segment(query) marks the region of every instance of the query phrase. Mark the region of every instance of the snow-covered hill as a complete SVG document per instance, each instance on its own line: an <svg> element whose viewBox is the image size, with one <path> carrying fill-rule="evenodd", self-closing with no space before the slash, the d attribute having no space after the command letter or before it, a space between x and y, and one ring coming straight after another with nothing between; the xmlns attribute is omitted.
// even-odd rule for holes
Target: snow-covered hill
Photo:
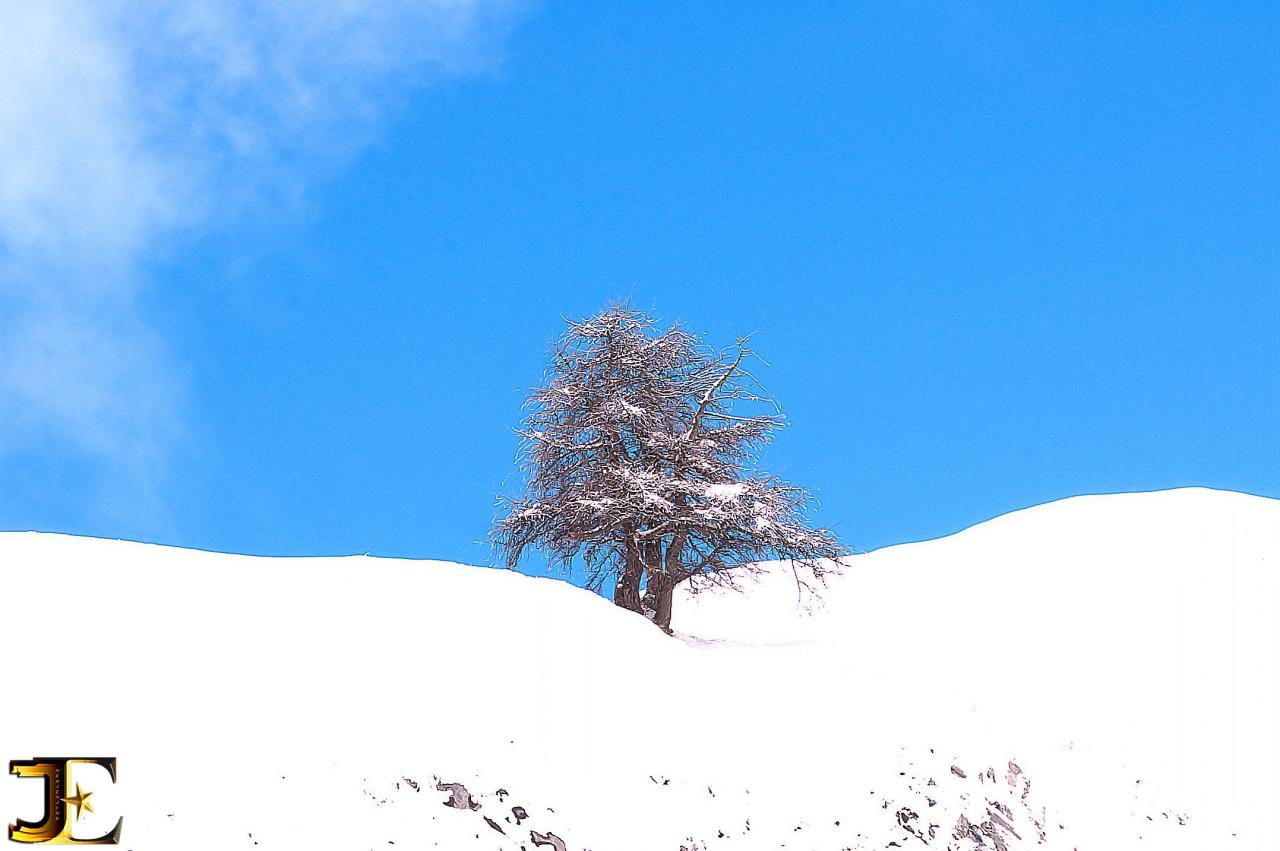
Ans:
<svg viewBox="0 0 1280 851"><path fill-rule="evenodd" d="M711 593L677 601L675 640L601 599L557 581L441 563L355 558L263 559L52 535L0 533L5 628L0 653L0 760L53 755L118 757L119 785L98 784L83 836L124 814L123 847L134 849L530 849L534 833L561 837L570 850L846 848L1271 849L1280 846L1271 818L1280 784L1280 502L1233 493L1189 490L1069 499L998 518L951 537L853 557L812 616L797 613L794 586L780 573L735 596ZM0 782L0 819L39 814L39 784L10 777ZM478 809L443 806L464 797L436 784L461 783Z"/></svg>

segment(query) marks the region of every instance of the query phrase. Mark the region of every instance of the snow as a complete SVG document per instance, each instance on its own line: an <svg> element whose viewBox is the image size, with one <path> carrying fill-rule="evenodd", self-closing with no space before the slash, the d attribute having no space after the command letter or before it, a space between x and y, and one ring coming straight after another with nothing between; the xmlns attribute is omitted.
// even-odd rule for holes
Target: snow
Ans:
<svg viewBox="0 0 1280 851"><path fill-rule="evenodd" d="M743 483L716 483L705 486L705 496L709 499L721 501L729 501L737 499L745 492L747 486Z"/></svg>
<svg viewBox="0 0 1280 851"><path fill-rule="evenodd" d="M1188 490L1074 498L1007 515L946 538L850 558L811 616L796 611L796 586L784 570L769 573L740 595L714 590L676 600L675 639L600 598L557 581L444 563L366 558L265 559L33 533L0 533L0 567L6 599L0 758L113 755L120 761L116 788L91 775L96 813L83 818L83 836L124 815L123 846L131 849L532 848L530 830L560 835L570 849L700 849L977 848L952 834L957 824L1009 824L1021 838L996 830L1010 849L1272 849L1280 845L1269 820L1280 791L1280 502L1232 492ZM37 817L40 783L0 779L0 818ZM450 809L436 782L464 784L480 809ZM529 813L517 827L512 805Z"/></svg>

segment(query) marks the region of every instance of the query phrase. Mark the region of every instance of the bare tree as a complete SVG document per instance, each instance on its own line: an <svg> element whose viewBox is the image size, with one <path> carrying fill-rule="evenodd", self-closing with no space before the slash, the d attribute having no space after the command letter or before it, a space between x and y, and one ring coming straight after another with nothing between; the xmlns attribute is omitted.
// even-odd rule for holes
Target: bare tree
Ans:
<svg viewBox="0 0 1280 851"><path fill-rule="evenodd" d="M583 322L572 322L554 350L545 383L529 397L520 453L528 484L525 496L503 500L492 538L513 568L527 546L539 546L563 564L582 558L590 586L598 590L611 578L615 580L614 603L645 614L669 633L674 588L687 579L694 591L715 583L735 587L740 573L762 569L758 562L770 559L788 561L800 591L813 590L841 553L831 532L806 525L807 492L754 470L757 452L784 422L778 408L747 368L754 357L745 338L727 351L714 351L678 326L659 332L650 318L626 306L615 306Z"/></svg>

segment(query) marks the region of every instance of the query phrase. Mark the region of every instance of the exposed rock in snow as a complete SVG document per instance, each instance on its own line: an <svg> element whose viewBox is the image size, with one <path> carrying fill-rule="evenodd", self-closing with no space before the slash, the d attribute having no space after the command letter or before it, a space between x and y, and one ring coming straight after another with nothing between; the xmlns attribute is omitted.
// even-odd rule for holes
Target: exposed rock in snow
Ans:
<svg viewBox="0 0 1280 851"><path fill-rule="evenodd" d="M447 783L442 781L437 783L436 787L437 791L447 791L451 793L450 799L444 802L445 806L451 807L455 809L479 810L481 805L472 799L470 794L464 785L457 783Z"/></svg>
<svg viewBox="0 0 1280 851"><path fill-rule="evenodd" d="M531 831L531 839L534 845L541 847L549 847L556 851L567 851L564 841L554 834L541 834L536 831Z"/></svg>

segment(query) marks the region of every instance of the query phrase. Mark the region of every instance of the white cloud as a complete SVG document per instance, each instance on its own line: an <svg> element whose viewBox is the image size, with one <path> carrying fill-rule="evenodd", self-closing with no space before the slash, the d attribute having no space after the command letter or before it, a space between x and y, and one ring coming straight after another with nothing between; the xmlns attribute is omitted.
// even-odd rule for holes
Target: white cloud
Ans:
<svg viewBox="0 0 1280 851"><path fill-rule="evenodd" d="M255 3L233 0L180 0L175 2L42 1L0 3L0 453L52 439L75 448L115 477L131 476L145 492L163 475L165 450L181 425L181 374L138 306L140 264L172 234L197 233L202 226L245 209L264 193L297 190L369 141L381 116L406 92L438 76L478 72L491 65L514 12L510 4L440 0L424 2L361 0Z"/></svg>

